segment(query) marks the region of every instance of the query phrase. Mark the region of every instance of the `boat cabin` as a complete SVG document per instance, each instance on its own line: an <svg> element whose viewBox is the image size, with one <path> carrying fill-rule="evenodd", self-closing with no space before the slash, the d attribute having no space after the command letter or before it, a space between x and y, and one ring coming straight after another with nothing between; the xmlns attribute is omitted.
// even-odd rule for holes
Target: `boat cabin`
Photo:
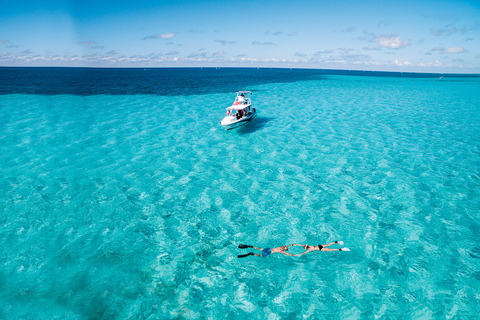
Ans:
<svg viewBox="0 0 480 320"><path fill-rule="evenodd" d="M251 113L251 105L234 105L232 106L227 108L226 112L226 116L236 117L238 119L248 116L249 113Z"/></svg>
<svg viewBox="0 0 480 320"><path fill-rule="evenodd" d="M247 96L252 93L249 91L241 91L237 92L237 95L234 101L233 105L247 105L251 104L251 101L249 97Z"/></svg>

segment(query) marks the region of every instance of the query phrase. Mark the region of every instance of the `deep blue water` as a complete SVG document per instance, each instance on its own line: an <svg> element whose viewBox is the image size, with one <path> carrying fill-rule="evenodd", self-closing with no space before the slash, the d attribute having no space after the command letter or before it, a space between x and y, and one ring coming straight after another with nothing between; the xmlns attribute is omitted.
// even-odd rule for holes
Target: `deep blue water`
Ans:
<svg viewBox="0 0 480 320"><path fill-rule="evenodd" d="M475 319L480 312L480 241L480 77L471 76L423 74L273 69L120 69L0 68L0 319L201 319L206 318L307 319ZM279 256L236 258L249 250L236 248L240 243L269 247L295 243L316 245L342 239L351 252L316 252L297 257ZM218 124L238 90L251 90L259 116L250 125L227 132Z"/></svg>
<svg viewBox="0 0 480 320"><path fill-rule="evenodd" d="M83 96L104 94L111 95L131 95L142 94L165 95L169 96L235 92L240 88L271 83L287 83L315 79L319 80L329 75L341 75L412 78L438 78L444 75L436 74L408 73L376 72L335 70L284 69L210 68L151 68L147 69L63 68L0 68L0 94L36 94L47 95L70 94ZM447 78L478 79L479 75L460 75L450 74Z"/></svg>

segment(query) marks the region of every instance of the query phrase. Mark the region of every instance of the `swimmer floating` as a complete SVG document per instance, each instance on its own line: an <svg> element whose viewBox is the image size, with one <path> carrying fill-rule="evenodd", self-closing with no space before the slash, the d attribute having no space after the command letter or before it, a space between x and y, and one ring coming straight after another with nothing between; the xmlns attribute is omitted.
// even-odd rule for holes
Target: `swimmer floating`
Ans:
<svg viewBox="0 0 480 320"><path fill-rule="evenodd" d="M295 244L273 248L262 248L246 245L240 244L238 247L242 249L253 248L261 251L261 254L256 254L252 252L242 255L238 255L238 258L243 258L252 255L259 257L265 257L273 253L281 253L290 256L300 256L307 253L315 251L350 251L350 248L331 249L326 247L336 244L343 245L343 241L337 241L327 244L323 245L311 246L309 245ZM290 246L302 246L306 251L300 254L291 254L286 252Z"/></svg>

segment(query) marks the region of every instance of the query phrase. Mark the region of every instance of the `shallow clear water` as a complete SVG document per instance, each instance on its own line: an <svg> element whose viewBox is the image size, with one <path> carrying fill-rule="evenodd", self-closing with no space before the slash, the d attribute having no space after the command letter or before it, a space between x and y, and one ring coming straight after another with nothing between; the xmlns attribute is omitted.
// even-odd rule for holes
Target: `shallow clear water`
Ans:
<svg viewBox="0 0 480 320"><path fill-rule="evenodd" d="M318 74L307 71L293 79L273 77L237 88L254 91L253 102L260 114L250 125L226 132L219 124L226 107L233 101L234 93L220 90L220 82L205 89L204 78L189 77L188 85L174 94L55 94L42 95L11 92L0 97L0 318L78 319L89 318L142 318L155 319L236 318L275 319L318 318L322 319L467 318L480 314L480 101L480 77L461 78L365 76L338 74ZM268 247L294 243L321 244L342 239L352 252L316 252L298 257L279 256L236 258L250 250L236 248L240 243ZM198 81L197 91L193 93L187 87Z"/></svg>

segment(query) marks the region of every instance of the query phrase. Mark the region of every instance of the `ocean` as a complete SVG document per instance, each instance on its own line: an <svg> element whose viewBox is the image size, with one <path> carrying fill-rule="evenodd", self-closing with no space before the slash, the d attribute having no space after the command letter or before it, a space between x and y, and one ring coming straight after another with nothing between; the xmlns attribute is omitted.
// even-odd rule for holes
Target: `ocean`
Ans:
<svg viewBox="0 0 480 320"><path fill-rule="evenodd" d="M160 69L0 68L0 319L475 319L480 310L480 75L448 75L327 70L178 68ZM275 254L265 257L236 258L256 249L238 249L240 243L264 248L292 244L323 245L339 239L351 252L313 252L297 257ZM258 110L258 117L245 127L227 131L219 123L238 90L252 90L252 106ZM302 253L301 247L291 247L289 253Z"/></svg>

